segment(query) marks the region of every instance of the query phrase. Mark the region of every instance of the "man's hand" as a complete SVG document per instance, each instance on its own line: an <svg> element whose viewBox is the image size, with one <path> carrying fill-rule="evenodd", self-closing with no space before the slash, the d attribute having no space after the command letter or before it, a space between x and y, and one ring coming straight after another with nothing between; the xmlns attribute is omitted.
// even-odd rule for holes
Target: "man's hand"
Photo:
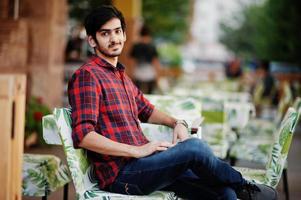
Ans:
<svg viewBox="0 0 301 200"><path fill-rule="evenodd" d="M183 141L189 138L189 136L187 128L182 124L176 124L175 128L174 126L173 137L173 144L176 144L178 139L181 141Z"/></svg>
<svg viewBox="0 0 301 200"><path fill-rule="evenodd" d="M146 157L147 156L152 154L157 151L164 151L171 147L175 146L169 142L165 141L164 142L158 141L153 141L141 146L133 146L132 149L132 156L136 158Z"/></svg>

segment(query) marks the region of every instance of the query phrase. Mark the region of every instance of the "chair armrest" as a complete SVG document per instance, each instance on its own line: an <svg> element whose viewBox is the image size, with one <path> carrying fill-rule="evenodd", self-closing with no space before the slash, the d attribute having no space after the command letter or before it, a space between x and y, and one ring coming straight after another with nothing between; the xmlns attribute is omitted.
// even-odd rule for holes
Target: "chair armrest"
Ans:
<svg viewBox="0 0 301 200"><path fill-rule="evenodd" d="M48 114L50 115L43 116L42 120L43 132L43 137L45 141L47 144L58 145L62 145L61 140L58 133L58 128L56 124L56 122L53 115L52 114Z"/></svg>

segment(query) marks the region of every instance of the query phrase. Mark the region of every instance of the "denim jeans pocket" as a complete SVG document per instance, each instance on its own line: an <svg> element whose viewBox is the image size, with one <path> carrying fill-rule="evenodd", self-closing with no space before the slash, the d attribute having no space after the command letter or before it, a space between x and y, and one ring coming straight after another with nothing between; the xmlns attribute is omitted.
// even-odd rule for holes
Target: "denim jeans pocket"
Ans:
<svg viewBox="0 0 301 200"><path fill-rule="evenodd" d="M134 184L127 183L115 181L110 187L109 186L111 192L123 194L132 195L144 195L144 194L141 189L140 189L138 185Z"/></svg>

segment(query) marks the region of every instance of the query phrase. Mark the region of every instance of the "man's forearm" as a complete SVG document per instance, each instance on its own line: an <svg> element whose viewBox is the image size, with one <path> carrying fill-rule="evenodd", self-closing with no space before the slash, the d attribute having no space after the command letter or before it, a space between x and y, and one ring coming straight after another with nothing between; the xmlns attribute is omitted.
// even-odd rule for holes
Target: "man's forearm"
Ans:
<svg viewBox="0 0 301 200"><path fill-rule="evenodd" d="M135 146L133 146L117 142L116 142L101 135L93 131L87 134L82 141L79 146L86 149L102 154L115 156L134 157L137 152L136 151Z"/></svg>
<svg viewBox="0 0 301 200"><path fill-rule="evenodd" d="M156 109L154 109L153 113L151 115L148 120L148 123L159 124L168 126L172 128L174 128L174 127L176 120L176 119Z"/></svg>

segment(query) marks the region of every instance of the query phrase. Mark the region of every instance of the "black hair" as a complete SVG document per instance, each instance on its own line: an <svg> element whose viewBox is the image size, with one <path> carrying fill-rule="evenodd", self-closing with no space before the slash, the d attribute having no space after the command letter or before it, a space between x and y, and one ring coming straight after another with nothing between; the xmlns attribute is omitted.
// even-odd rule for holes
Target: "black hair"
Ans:
<svg viewBox="0 0 301 200"><path fill-rule="evenodd" d="M91 35L95 40L96 38L96 34L99 29L106 23L110 20L114 18L118 18L119 19L121 23L121 27L123 31L124 32L126 28L125 20L123 15L118 9L113 6L108 5L104 5L102 6L97 8L93 10L87 15L85 19L84 24L86 31L87 35Z"/></svg>
<svg viewBox="0 0 301 200"><path fill-rule="evenodd" d="M140 36L151 36L151 31L148 26L144 25L143 26L140 31Z"/></svg>

